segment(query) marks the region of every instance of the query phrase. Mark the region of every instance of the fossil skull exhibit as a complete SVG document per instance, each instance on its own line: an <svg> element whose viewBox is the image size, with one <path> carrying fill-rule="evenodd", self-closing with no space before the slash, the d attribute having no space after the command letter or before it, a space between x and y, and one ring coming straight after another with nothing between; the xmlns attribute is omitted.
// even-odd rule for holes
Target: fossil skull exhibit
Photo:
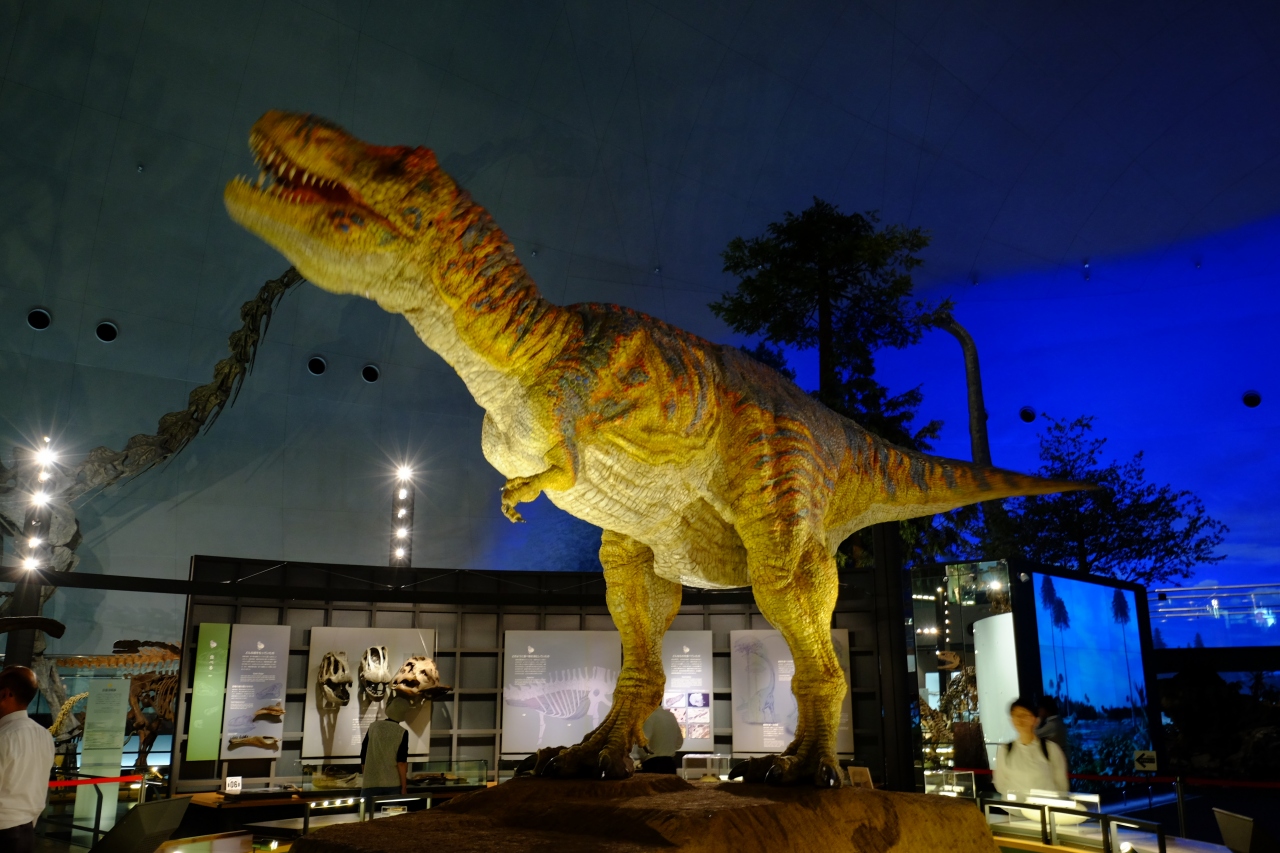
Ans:
<svg viewBox="0 0 1280 853"><path fill-rule="evenodd" d="M392 681L392 674L386 646L377 645L368 647L362 656L359 666L360 689L364 697L370 702L381 702L387 698L389 687Z"/></svg>
<svg viewBox="0 0 1280 853"><path fill-rule="evenodd" d="M322 708L336 708L346 706L350 699L350 687L353 681L345 651L329 651L324 654L318 672L316 697L318 705Z"/></svg>
<svg viewBox="0 0 1280 853"><path fill-rule="evenodd" d="M406 660L392 680L392 691L414 702L422 699L433 700L438 699L446 695L452 690L451 686L441 684L437 666L431 658L423 655L415 655Z"/></svg>

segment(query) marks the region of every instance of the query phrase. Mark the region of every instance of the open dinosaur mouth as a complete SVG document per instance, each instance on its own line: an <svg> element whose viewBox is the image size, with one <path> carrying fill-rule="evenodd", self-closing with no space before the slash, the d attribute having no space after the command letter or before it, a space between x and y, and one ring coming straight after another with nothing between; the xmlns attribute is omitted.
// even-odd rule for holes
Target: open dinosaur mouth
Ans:
<svg viewBox="0 0 1280 853"><path fill-rule="evenodd" d="M276 199L295 204L307 204L362 205L359 199L339 181L325 178L314 174L305 167L291 160L263 134L254 131L250 138L250 147L260 171L256 183L244 176L236 176L235 181L254 191Z"/></svg>

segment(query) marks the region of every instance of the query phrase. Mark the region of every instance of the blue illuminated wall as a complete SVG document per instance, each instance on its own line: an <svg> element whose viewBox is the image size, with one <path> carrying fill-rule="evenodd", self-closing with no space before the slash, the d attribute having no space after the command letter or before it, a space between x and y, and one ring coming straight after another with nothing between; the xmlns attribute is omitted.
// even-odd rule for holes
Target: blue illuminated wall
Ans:
<svg viewBox="0 0 1280 853"><path fill-rule="evenodd" d="M1273 523L1280 489L1280 353L1280 290L1277 286L1280 219L1271 219L1153 253L1113 259L1092 258L1087 281L1079 259L1027 259L1029 272L933 288L927 295L954 299L956 317L971 331L979 347L993 460L999 466L1032 472L1039 466L1037 436L1045 422L1022 423L1017 414L1025 406L1065 419L1094 414L1096 434L1109 439L1103 455L1124 460L1144 450L1148 480L1192 491L1203 500L1209 513L1232 528L1222 548L1226 561L1200 570L1187 583L1245 583L1280 580L1280 526ZM945 423L936 454L970 459L963 363L957 342L945 332L931 332L918 346L878 356L878 378L896 392L922 385L921 423L935 417ZM810 352L790 355L803 387L816 387L816 359ZM1242 393L1251 389L1262 393L1262 406L1251 409L1241 404Z"/></svg>

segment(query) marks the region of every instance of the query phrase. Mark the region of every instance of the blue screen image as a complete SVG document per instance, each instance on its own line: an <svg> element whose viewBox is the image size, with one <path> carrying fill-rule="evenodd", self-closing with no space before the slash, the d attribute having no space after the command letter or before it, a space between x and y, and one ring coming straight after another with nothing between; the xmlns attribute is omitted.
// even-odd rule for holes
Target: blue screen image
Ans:
<svg viewBox="0 0 1280 853"><path fill-rule="evenodd" d="M1034 578L1038 640L1040 651L1043 695L1056 698L1067 727L1071 771L1110 774L1126 773L1132 769L1132 750L1152 747L1148 724L1148 701L1135 594L1131 591L1073 579L1040 574Z"/></svg>

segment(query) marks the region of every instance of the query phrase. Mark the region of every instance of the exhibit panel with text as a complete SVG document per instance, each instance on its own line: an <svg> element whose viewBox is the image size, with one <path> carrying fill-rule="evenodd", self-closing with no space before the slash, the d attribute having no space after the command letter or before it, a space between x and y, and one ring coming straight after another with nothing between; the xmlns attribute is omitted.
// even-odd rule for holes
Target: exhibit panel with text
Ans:
<svg viewBox="0 0 1280 853"><path fill-rule="evenodd" d="M798 713L791 685L795 670L794 658L781 634L775 630L740 630L730 631L733 753L752 754L775 753L787 747L795 736ZM837 753L853 753L852 702L847 690L842 701L836 744ZM848 629L832 629L831 635L837 659L847 686L850 681Z"/></svg>
<svg viewBox="0 0 1280 853"><path fill-rule="evenodd" d="M283 740L283 713L290 642L289 626L238 624L232 626L223 712L221 755L222 759L278 758Z"/></svg>
<svg viewBox="0 0 1280 853"><path fill-rule="evenodd" d="M513 631L505 632L503 695L502 753L506 754L529 753L541 748L575 743L603 721L612 706L612 699L622 660L621 640L617 631Z"/></svg>
<svg viewBox="0 0 1280 853"><path fill-rule="evenodd" d="M372 722L385 717L385 703L393 696L392 679L410 658L423 656L434 659L436 635L433 629L317 627L312 629L309 647L302 753L303 758L358 759L364 736ZM409 731L409 755L424 758L430 751L431 701L414 702L402 725Z"/></svg>
<svg viewBox="0 0 1280 853"><path fill-rule="evenodd" d="M713 634L709 631L668 631L663 638L663 663L666 681L662 707L670 709L680 726L685 741L679 751L707 752L714 750L713 655Z"/></svg>

